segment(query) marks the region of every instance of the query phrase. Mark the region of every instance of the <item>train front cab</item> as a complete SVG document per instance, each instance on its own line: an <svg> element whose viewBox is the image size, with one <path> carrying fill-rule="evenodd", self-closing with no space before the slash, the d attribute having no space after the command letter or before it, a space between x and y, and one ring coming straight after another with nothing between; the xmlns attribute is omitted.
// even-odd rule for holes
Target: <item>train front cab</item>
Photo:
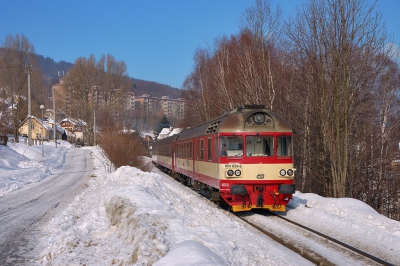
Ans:
<svg viewBox="0 0 400 266"><path fill-rule="evenodd" d="M247 211L256 208L284 212L287 204L295 191L295 187L293 183L294 174L291 138L293 133L265 132L253 132L255 133L231 134L222 134L219 138L220 160L219 158L220 194L226 203L229 204L234 212Z"/></svg>

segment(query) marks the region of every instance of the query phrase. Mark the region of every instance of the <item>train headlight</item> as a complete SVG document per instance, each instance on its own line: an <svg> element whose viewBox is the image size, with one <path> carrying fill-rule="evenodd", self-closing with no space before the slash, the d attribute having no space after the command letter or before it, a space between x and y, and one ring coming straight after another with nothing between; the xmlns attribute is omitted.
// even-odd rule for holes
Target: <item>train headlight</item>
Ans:
<svg viewBox="0 0 400 266"><path fill-rule="evenodd" d="M235 170L235 174L236 176L240 176L241 174L241 170Z"/></svg>
<svg viewBox="0 0 400 266"><path fill-rule="evenodd" d="M265 115L262 113L256 113L254 116L254 122L258 125L262 125L265 121Z"/></svg>
<svg viewBox="0 0 400 266"><path fill-rule="evenodd" d="M290 170L287 170L287 173L289 176L293 176L294 172L292 169L288 169Z"/></svg>
<svg viewBox="0 0 400 266"><path fill-rule="evenodd" d="M232 170L228 170L227 173L228 176L233 176L234 175L234 171Z"/></svg>
<svg viewBox="0 0 400 266"><path fill-rule="evenodd" d="M286 171L287 170L281 169L279 173L280 173L281 176L285 176L286 175Z"/></svg>

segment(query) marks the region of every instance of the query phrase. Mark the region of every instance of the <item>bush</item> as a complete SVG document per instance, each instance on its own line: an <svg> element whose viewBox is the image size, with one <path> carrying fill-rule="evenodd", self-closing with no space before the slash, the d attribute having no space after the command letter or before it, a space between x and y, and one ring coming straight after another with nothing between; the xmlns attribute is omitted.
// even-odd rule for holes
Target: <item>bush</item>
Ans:
<svg viewBox="0 0 400 266"><path fill-rule="evenodd" d="M109 133L103 136L99 144L103 149L112 163L113 163L116 168L127 165L130 166L135 167L144 171L150 171L151 167L151 163L146 158L148 152L148 148L142 141L140 137L137 133L131 134L126 134L114 132L109 131Z"/></svg>

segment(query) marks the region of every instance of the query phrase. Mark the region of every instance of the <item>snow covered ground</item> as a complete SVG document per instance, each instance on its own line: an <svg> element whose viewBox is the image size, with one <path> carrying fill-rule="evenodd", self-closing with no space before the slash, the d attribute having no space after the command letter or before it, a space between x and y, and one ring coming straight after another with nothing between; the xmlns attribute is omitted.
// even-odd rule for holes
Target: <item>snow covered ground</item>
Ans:
<svg viewBox="0 0 400 266"><path fill-rule="evenodd" d="M35 258L33 265L166 265L310 265L311 263L292 251L259 234L256 230L244 225L238 218L228 215L205 199L161 173L156 169L151 173L143 172L135 168L127 166L111 171L100 149L92 147L83 147L93 153L93 174L87 185L86 191L75 197L74 202L42 228L42 232L36 247L32 252ZM400 223L380 215L367 205L357 200L324 198L313 194L304 194L297 192L290 204L286 217L327 234L349 244L362 242L373 249L381 258L400 266ZM51 147L52 143L46 143L48 153L43 159L40 146L29 147L23 144L9 143L8 147L0 146L0 197L6 199L9 193L33 182L40 182L63 163L63 157L69 149L76 148L62 141L58 148Z"/></svg>

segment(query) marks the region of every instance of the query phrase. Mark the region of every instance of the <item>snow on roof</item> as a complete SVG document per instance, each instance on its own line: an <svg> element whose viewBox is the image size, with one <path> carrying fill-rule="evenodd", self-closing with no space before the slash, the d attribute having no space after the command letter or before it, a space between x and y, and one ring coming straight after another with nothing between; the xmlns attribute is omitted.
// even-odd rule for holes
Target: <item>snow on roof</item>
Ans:
<svg viewBox="0 0 400 266"><path fill-rule="evenodd" d="M142 138L146 138L144 137L149 136L153 139L154 139L155 135L154 137L154 133L150 132L141 132L140 135Z"/></svg>
<svg viewBox="0 0 400 266"><path fill-rule="evenodd" d="M162 135L168 135L170 132L170 128L163 128L159 134Z"/></svg>
<svg viewBox="0 0 400 266"><path fill-rule="evenodd" d="M183 130L180 128L174 128L170 127L168 128L163 128L159 134L158 139L162 139L179 133Z"/></svg>
<svg viewBox="0 0 400 266"><path fill-rule="evenodd" d="M60 126L57 122L56 124L56 130L59 132L64 132L65 129L61 127ZM54 120L53 120L50 118L49 117L47 122L50 124L54 125ZM50 127L51 126L48 126L52 129L53 129L53 126Z"/></svg>
<svg viewBox="0 0 400 266"><path fill-rule="evenodd" d="M179 134L182 130L182 128L175 128L170 132L169 136L176 135L174 134Z"/></svg>
<svg viewBox="0 0 400 266"><path fill-rule="evenodd" d="M72 123L74 126L77 125L81 125L86 126L87 124L86 122L80 119L76 119L78 120L68 117L66 118L65 118L60 122L68 122L68 121Z"/></svg>

